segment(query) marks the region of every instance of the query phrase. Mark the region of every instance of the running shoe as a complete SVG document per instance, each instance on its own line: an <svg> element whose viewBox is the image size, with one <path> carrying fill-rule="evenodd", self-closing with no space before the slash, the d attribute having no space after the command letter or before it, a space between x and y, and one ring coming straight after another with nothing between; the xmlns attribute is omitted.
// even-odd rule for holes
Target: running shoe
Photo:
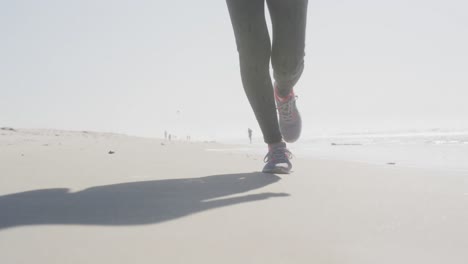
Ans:
<svg viewBox="0 0 468 264"><path fill-rule="evenodd" d="M274 91L276 104L278 110L280 131L285 142L292 143L298 140L300 136L301 132L302 124L301 117L297 108L296 103L297 95L296 97L292 88L291 92L285 97L281 97L278 91L278 87L275 83Z"/></svg>
<svg viewBox="0 0 468 264"><path fill-rule="evenodd" d="M265 165L262 172L266 173L279 174L289 174L292 168L292 164L291 164L290 160L292 156L291 152L286 148L286 143L281 142L269 145L269 150L264 159Z"/></svg>

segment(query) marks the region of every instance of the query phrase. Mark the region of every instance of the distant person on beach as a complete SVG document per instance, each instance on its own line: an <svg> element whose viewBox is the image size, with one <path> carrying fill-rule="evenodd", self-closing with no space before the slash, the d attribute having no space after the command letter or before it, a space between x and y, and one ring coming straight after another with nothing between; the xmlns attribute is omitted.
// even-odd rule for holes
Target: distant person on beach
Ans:
<svg viewBox="0 0 468 264"><path fill-rule="evenodd" d="M167 140L168 135L166 130L164 133L165 140Z"/></svg>
<svg viewBox="0 0 468 264"><path fill-rule="evenodd" d="M248 128L248 135L250 142L251 145L252 143L252 133L253 133L252 129Z"/></svg>
<svg viewBox="0 0 468 264"><path fill-rule="evenodd" d="M290 161L291 155L285 142L294 143L301 135L301 119L296 104L296 97L293 89L302 74L304 67L305 45L305 35L308 0L226 0L236 41L240 64L241 77L244 89L262 132L265 141L268 145L268 152L265 158L265 165L262 172L271 173L290 173L292 166ZM273 38L271 43L264 12L265 2L268 6L272 24ZM270 59L273 69L274 84L271 78L269 69Z"/></svg>

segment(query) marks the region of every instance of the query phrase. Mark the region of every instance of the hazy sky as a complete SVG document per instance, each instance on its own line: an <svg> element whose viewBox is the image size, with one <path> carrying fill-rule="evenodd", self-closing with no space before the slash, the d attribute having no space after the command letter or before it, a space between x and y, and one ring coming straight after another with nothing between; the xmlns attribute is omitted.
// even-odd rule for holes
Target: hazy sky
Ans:
<svg viewBox="0 0 468 264"><path fill-rule="evenodd" d="M0 126L108 131L160 137L165 129L182 136L205 137L246 136L248 127L259 133L258 127L241 85L236 47L225 0L192 1L129 0L68 0L16 1L0 0ZM298 104L303 115L305 135L373 130L431 128L468 128L468 15L468 2L463 0L400 0L386 1L364 0L309 0L306 52L306 69L295 91L299 96Z"/></svg>

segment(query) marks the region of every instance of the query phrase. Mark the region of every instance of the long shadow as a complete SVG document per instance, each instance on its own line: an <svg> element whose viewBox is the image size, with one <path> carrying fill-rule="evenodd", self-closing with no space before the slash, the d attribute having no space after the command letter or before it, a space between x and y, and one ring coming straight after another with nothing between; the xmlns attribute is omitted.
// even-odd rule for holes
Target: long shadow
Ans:
<svg viewBox="0 0 468 264"><path fill-rule="evenodd" d="M58 224L107 225L138 225L160 223L203 211L226 206L266 199L272 197L283 197L289 195L284 193L262 193L231 197L226 197L260 188L278 181L280 178L274 175L259 173L247 173L243 174L235 174L217 175L198 178L158 180L152 181L123 183L89 188L78 192L72 193L66 188L36 190L0 196L0 230L16 226Z"/></svg>

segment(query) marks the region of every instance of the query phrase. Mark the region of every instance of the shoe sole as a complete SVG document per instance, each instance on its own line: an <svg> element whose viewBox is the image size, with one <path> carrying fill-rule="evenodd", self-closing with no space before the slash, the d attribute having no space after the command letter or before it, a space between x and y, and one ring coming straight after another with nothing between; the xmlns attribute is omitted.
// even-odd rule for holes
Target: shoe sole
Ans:
<svg viewBox="0 0 468 264"><path fill-rule="evenodd" d="M290 174L291 170L286 168L273 168L275 169L268 170L264 170L262 171L263 173L276 174Z"/></svg>
<svg viewBox="0 0 468 264"><path fill-rule="evenodd" d="M297 107L297 105L295 105L295 109L297 113L298 125L295 129L292 130L293 131L295 130L296 133L291 133L291 130L281 119L281 116L278 111L278 113L280 132L282 135L284 141L288 143L293 143L297 141L300 138L302 129L302 119L299 111ZM274 87L275 103L277 107L280 103L280 102L277 95L278 91L277 85L275 82ZM295 96L294 93L293 96Z"/></svg>
<svg viewBox="0 0 468 264"><path fill-rule="evenodd" d="M284 141L288 143L293 143L297 141L300 138L302 129L302 120L301 116L299 112L297 112L297 115L299 126L294 128L293 130L294 132L295 129L296 133L291 133L291 129L286 125L285 126L281 120L279 120L280 133L281 131L282 136Z"/></svg>

